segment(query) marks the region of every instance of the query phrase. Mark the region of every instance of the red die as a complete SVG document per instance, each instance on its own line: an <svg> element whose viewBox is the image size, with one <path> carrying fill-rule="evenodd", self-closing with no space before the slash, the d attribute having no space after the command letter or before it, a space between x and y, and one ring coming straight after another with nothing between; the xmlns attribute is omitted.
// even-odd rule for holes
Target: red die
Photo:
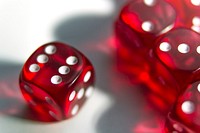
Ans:
<svg viewBox="0 0 200 133"><path fill-rule="evenodd" d="M40 115L41 119L54 120L59 120L71 117L75 115L86 100L91 94L93 90L94 80L94 70L92 65L86 57L81 53L77 50L65 44L57 42L46 44L38 48L30 57L26 62L21 72L19 81L21 90L24 97L32 108L37 111Z"/></svg>
<svg viewBox="0 0 200 133"><path fill-rule="evenodd" d="M193 83L188 86L185 92L184 92L179 96L177 101L173 109L170 113L167 120L166 126L166 130L169 130L169 132L176 131L179 133L186 132L186 131L189 133L199 132L200 130L200 90L200 81Z"/></svg>
<svg viewBox="0 0 200 133"><path fill-rule="evenodd" d="M176 13L173 7L169 4L163 0L136 0L131 2L123 8L120 14L120 18L123 23L139 35L141 38L143 45L150 46L150 48L153 44L154 39L155 41L156 36L166 32L172 28L176 18Z"/></svg>
<svg viewBox="0 0 200 133"><path fill-rule="evenodd" d="M152 47L154 47L156 38L160 35L170 30L175 22L176 17L176 13L174 9L171 5L166 2L162 0L134 0L127 4L122 10L118 19L115 24L115 28L117 51L117 63L119 70L125 74L130 79L132 83L140 83L146 86L144 90L149 101L153 103L153 105L165 114L169 109L174 102L176 97L180 90L174 78L168 70L154 55L152 51ZM171 93L167 94L166 95L166 91Z"/></svg>
<svg viewBox="0 0 200 133"><path fill-rule="evenodd" d="M200 79L199 72L200 62L199 64L200 54L200 44L199 46L200 39L200 35L197 33L191 30L182 28L180 28L171 31L160 37L162 38L158 39L157 44L154 51L155 53L162 63L166 64L165 65L169 70L181 86L182 85L183 88L187 83L196 81L196 80Z"/></svg>

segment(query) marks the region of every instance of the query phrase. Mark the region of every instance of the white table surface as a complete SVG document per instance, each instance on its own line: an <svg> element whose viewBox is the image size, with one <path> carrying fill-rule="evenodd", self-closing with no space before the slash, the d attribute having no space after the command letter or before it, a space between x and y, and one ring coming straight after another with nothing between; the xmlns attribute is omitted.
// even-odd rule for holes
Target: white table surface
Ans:
<svg viewBox="0 0 200 133"><path fill-rule="evenodd" d="M114 67L112 47L109 45L112 34L113 22L118 11L123 2L122 0L39 0L0 0L0 133L132 133L137 132L136 127L140 128L142 132L147 133L149 128L139 124L142 120L150 118L154 114L153 111L149 114L144 115L143 112L146 103L142 95L138 89L126 83L126 78L118 74ZM25 102L20 92L18 85L18 75L23 64L33 51L43 44L54 40L56 40L68 43L81 51L91 60L95 67L97 76L96 89L93 96L88 101L79 113L78 115L71 119L53 123L46 123L32 120L26 117L28 110ZM151 132L154 133L159 130L156 129Z"/></svg>

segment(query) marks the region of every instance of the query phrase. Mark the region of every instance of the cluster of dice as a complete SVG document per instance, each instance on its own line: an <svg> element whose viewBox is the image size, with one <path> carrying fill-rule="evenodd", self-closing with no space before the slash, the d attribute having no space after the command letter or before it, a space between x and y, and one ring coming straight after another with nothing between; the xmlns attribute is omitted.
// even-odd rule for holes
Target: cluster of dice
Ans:
<svg viewBox="0 0 200 133"><path fill-rule="evenodd" d="M200 62L199 64L200 54L200 0L130 0L130 2L123 8L115 25L118 66L122 72L129 76L132 82L144 84L148 88L146 96L154 105L158 109L166 116L166 123L163 132L182 133L191 133L200 131ZM93 66L87 58L79 51L65 44L57 42L53 42L42 46L35 51L26 62L20 74L20 86L23 96L29 104L31 108L37 112L38 119L47 121L62 120L76 115L79 110L87 99L92 94L95 74Z"/></svg>
<svg viewBox="0 0 200 133"><path fill-rule="evenodd" d="M158 109L166 116L166 122L163 132L178 133L186 133L200 132L200 62L199 64L200 56L200 0L131 0L128 4L124 6L120 13L119 17L115 24L115 30L117 41L117 55L119 69L128 76L132 82L144 84L147 88L146 98L154 104L154 106Z"/></svg>
<svg viewBox="0 0 200 133"><path fill-rule="evenodd" d="M32 109L37 113L37 120L46 121L54 121L69 118L77 114L77 113L82 106L85 101L91 96L93 90L94 80L94 70L92 65L86 57L81 53L77 50L65 44L58 42L52 42L44 45L38 48L29 58L24 65L20 75L20 87L23 95L26 100L29 104Z"/></svg>

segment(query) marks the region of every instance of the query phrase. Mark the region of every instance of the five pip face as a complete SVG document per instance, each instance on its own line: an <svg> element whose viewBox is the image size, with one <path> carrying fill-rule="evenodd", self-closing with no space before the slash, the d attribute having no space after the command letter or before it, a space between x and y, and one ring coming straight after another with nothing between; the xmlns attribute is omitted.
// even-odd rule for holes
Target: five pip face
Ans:
<svg viewBox="0 0 200 133"><path fill-rule="evenodd" d="M91 63L81 52L70 46L59 42L53 42L44 45L38 48L29 58L24 65L21 72L19 80L21 90L24 97L32 109L33 109L37 112L39 118L51 121L64 119L69 118L77 114L80 109L85 102L91 95L94 89L95 75L94 69Z"/></svg>

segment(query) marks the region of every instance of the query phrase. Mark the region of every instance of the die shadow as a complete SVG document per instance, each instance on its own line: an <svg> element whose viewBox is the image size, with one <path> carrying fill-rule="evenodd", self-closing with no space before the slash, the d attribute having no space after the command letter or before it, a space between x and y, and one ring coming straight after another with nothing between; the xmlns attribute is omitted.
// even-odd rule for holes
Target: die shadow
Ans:
<svg viewBox="0 0 200 133"><path fill-rule="evenodd" d="M22 64L9 62L5 61L0 61L0 115L5 115L22 119L32 120L36 120L34 116L34 112L31 111L28 107L22 95L18 84L19 74L21 70L22 66Z"/></svg>
<svg viewBox="0 0 200 133"><path fill-rule="evenodd" d="M110 44L113 39L113 24L119 12L120 8L126 0L113 0L113 3L115 3L115 9L114 13L110 14L111 15L103 16L94 14L84 15L77 16L70 19L63 20L62 22L58 24L54 30L54 36L56 40L67 43L71 45L79 50L83 53L90 59L94 66L98 76L97 81L97 86L103 88L107 88L108 80L107 81L108 76L105 76L104 72L107 71L107 66L104 65L111 64L112 62L111 58L113 54L112 49L112 44Z"/></svg>
<svg viewBox="0 0 200 133"><path fill-rule="evenodd" d="M9 62L0 61L0 113L3 114L13 115L18 114L18 113L21 109L20 108L22 107L23 103L23 101L20 95L20 91L18 85L18 76L21 68L21 64L17 64Z"/></svg>
<svg viewBox="0 0 200 133"><path fill-rule="evenodd" d="M104 113L98 121L96 128L98 133L134 133L134 128L140 120L148 117L147 115L142 117L140 116L142 111L145 103L139 90L137 86L133 86L127 83L126 78L119 73L118 72L115 67L115 54L113 51L113 24L120 8L123 4L123 1L115 1L116 7L115 12L109 16L98 16L93 14L84 16L77 16L73 18L66 20L62 22L56 27L54 37L58 40L63 42L68 43L84 53L90 60L94 66L96 73L96 86L104 92L115 100L113 105Z"/></svg>

